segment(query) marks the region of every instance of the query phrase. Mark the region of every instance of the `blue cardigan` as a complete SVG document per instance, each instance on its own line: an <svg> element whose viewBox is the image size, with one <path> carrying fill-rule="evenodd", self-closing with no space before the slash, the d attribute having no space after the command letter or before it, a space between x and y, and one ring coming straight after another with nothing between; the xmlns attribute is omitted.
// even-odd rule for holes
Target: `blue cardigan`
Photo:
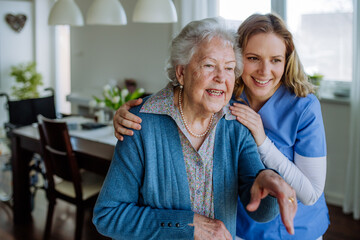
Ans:
<svg viewBox="0 0 360 240"><path fill-rule="evenodd" d="M114 239L194 239L194 226L189 226L193 221L194 214L192 211L186 170L177 126L171 117L166 115L143 113L139 112L142 105L130 110L142 119L142 129L134 132L134 136L125 138L123 142L118 140L111 165L94 209L93 222L100 233ZM217 124L214 150L213 173L214 206L215 218L222 221L235 239L236 225L237 201L239 195L244 205L249 201L249 191L257 173L264 168L259 157L256 144L248 129L236 121L223 118ZM257 221L268 221L274 218L278 213L278 206L275 198L269 197L262 200L258 210L248 214Z"/></svg>

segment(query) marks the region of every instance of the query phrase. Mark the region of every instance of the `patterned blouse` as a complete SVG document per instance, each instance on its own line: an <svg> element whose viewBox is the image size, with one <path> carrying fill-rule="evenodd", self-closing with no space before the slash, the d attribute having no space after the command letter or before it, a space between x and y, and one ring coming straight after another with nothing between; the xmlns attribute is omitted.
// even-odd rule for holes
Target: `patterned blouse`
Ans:
<svg viewBox="0 0 360 240"><path fill-rule="evenodd" d="M170 83L168 86L149 98L143 106L140 112L143 112L157 114L164 114L169 116L177 123L184 158L189 185L192 211L199 214L207 217L214 218L213 185L212 187L213 161L214 146L215 140L216 126L219 120L225 115L225 120L231 120L235 118L230 112L228 103L221 111L215 114L210 130L198 151L192 146L189 134L185 127L178 109L174 103L174 88Z"/></svg>

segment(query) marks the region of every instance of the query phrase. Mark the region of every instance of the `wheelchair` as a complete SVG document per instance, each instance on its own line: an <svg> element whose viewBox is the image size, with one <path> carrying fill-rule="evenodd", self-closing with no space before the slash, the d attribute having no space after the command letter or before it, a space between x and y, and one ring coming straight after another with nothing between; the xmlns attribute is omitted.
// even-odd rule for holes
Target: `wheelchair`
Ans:
<svg viewBox="0 0 360 240"><path fill-rule="evenodd" d="M11 145L9 140L12 136L14 129L31 124L37 123L37 116L40 114L51 119L56 119L55 100L54 90L51 88L46 88L45 91L49 91L52 95L43 97L21 100L11 100L8 94L4 93L0 93L0 97L5 97L6 101L5 106L8 111L9 121L4 124L5 133L8 140L1 141ZM34 200L37 190L46 188L45 173L45 169L42 158L39 154L35 154L29 164L30 168L30 174L29 174L31 198L31 208L33 211L34 205ZM8 184L11 184L9 175L11 174L11 153L6 162L3 155L0 168L0 176L3 184L7 184L1 187L7 189L0 189L0 201L9 202L11 206L12 194L9 190Z"/></svg>

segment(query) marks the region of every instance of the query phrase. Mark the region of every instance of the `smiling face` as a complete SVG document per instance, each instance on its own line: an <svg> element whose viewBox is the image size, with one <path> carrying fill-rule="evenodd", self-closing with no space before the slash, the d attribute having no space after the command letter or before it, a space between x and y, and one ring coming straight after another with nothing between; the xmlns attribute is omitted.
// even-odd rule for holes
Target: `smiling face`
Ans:
<svg viewBox="0 0 360 240"><path fill-rule="evenodd" d="M220 111L229 101L232 95L235 79L235 74L234 72L236 63L234 51L231 45L216 37L210 41L201 43L187 66L176 66L176 72L177 78L180 84L184 86L183 107L185 112L200 114L206 116Z"/></svg>
<svg viewBox="0 0 360 240"><path fill-rule="evenodd" d="M250 101L250 103L255 101L258 103L263 103L273 95L280 85L284 71L286 59L286 47L283 39L272 33L260 33L251 37L243 50L243 56L244 70L242 76L245 86L245 90Z"/></svg>

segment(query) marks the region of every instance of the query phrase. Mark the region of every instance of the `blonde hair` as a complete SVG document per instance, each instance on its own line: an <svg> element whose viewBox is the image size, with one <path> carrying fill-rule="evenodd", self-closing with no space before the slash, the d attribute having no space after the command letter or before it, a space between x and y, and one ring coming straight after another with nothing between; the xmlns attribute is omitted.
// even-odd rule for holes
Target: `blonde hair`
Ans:
<svg viewBox="0 0 360 240"><path fill-rule="evenodd" d="M272 33L283 39L286 47L286 56L285 70L281 80L284 85L298 97L306 97L310 93L314 93L314 87L308 80L308 78L304 71L301 63L296 51L292 35L286 27L285 22L278 16L272 13L264 15L258 14L254 14L247 18L240 26L238 30L239 39L238 44L241 49L245 48L250 38L255 35L261 33ZM234 95L238 98L244 90L245 86L241 77L237 79L234 90Z"/></svg>

